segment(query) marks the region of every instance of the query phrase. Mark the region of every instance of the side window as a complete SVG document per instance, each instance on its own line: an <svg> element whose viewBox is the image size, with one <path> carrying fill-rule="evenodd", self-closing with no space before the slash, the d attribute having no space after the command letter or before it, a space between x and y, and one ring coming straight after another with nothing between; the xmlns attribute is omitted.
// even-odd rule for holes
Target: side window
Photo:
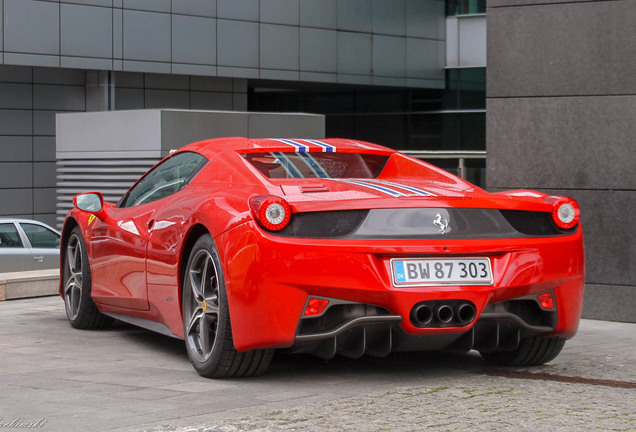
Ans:
<svg viewBox="0 0 636 432"><path fill-rule="evenodd" d="M13 223L2 223L0 226L0 248L22 248L23 246L17 231Z"/></svg>
<svg viewBox="0 0 636 432"><path fill-rule="evenodd" d="M205 164L207 161L204 157L196 153L188 152L174 154L175 155L165 160L142 178L128 193L119 205L119 207L131 207L158 200L174 194L187 184Z"/></svg>
<svg viewBox="0 0 636 432"><path fill-rule="evenodd" d="M60 236L56 233L42 226L34 224L21 223L20 225L25 232L33 248L58 248L60 243Z"/></svg>

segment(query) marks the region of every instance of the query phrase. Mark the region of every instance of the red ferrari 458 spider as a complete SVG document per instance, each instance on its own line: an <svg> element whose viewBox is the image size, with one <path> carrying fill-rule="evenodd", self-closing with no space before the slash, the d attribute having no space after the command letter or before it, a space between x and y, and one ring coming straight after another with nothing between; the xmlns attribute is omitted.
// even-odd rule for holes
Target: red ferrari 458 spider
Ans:
<svg viewBox="0 0 636 432"><path fill-rule="evenodd" d="M446 349L478 350L487 361L505 365L536 365L552 360L576 332L582 308L584 281L584 253L578 206L572 199L524 190L489 193L442 170L391 149L369 143L342 139L264 139L226 138L193 143L168 156L137 181L117 204L107 203L99 192L78 194L63 226L60 291L71 326L84 329L102 327L117 319L184 340L189 357L199 375L218 378L256 375L268 368L275 348L329 358L337 354L353 357L365 355L385 356L391 352Z"/></svg>

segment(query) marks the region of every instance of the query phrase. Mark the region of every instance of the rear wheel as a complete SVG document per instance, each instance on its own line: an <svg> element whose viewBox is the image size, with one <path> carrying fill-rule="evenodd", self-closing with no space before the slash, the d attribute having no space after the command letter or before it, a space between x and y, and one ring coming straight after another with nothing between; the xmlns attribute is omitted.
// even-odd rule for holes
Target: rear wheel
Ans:
<svg viewBox="0 0 636 432"><path fill-rule="evenodd" d="M241 352L234 348L225 285L217 250L210 235L205 235L197 240L189 256L183 286L182 301L184 329L186 347L191 363L200 375L210 378L218 378L241 377L257 375L265 371L271 362L274 350L256 350Z"/></svg>
<svg viewBox="0 0 636 432"><path fill-rule="evenodd" d="M480 352L481 356L490 363L503 366L534 366L546 363L557 357L561 351L566 341L566 338L550 337L552 338L531 337L533 338L522 339L517 349L510 351Z"/></svg>
<svg viewBox="0 0 636 432"><path fill-rule="evenodd" d="M64 254L62 274L63 278L62 282L66 313L70 324L74 327L80 329L93 329L106 327L112 323L112 318L103 315L96 306L91 297L91 287L92 283L90 267L83 237L80 229L76 226L72 231L67 243L66 249Z"/></svg>

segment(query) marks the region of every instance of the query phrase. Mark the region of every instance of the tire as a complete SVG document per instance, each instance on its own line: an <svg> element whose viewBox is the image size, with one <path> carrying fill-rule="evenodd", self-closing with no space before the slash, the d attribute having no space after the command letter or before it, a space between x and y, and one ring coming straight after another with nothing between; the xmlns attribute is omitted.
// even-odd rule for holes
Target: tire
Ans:
<svg viewBox="0 0 636 432"><path fill-rule="evenodd" d="M532 337L533 338L522 339L517 349L510 351L480 352L481 356L487 361L495 365L506 366L537 366L549 362L558 356L566 342L565 338L554 337L550 338Z"/></svg>
<svg viewBox="0 0 636 432"><path fill-rule="evenodd" d="M270 364L274 350L256 350L241 352L234 348L229 311L223 274L218 252L210 235L204 235L197 240L189 256L183 283L182 306L185 341L187 353L194 368L201 376L209 378L224 378L253 376L263 373Z"/></svg>
<svg viewBox="0 0 636 432"><path fill-rule="evenodd" d="M63 278L62 282L66 313L69 323L76 329L95 329L107 327L112 323L113 319L102 314L98 309L91 297L91 289L92 283L90 267L85 245L80 227L75 227L69 236L64 254L62 274Z"/></svg>

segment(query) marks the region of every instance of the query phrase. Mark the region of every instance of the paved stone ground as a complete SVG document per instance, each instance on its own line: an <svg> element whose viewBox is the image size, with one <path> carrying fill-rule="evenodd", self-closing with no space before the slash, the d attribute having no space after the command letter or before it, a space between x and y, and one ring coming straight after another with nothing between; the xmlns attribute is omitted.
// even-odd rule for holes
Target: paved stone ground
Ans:
<svg viewBox="0 0 636 432"><path fill-rule="evenodd" d="M277 354L267 375L251 379L218 381L200 378L189 364L183 342L124 325L105 331L77 331L67 324L61 299L54 297L0 302L0 429L17 428L16 420L48 431L221 432L246 431L453 431L457 430L564 431L636 431L636 324L583 320L578 335L567 343L561 355L548 365L536 368L494 369L476 355L455 355L440 353L395 354L381 359L371 358L322 360L308 356Z"/></svg>

